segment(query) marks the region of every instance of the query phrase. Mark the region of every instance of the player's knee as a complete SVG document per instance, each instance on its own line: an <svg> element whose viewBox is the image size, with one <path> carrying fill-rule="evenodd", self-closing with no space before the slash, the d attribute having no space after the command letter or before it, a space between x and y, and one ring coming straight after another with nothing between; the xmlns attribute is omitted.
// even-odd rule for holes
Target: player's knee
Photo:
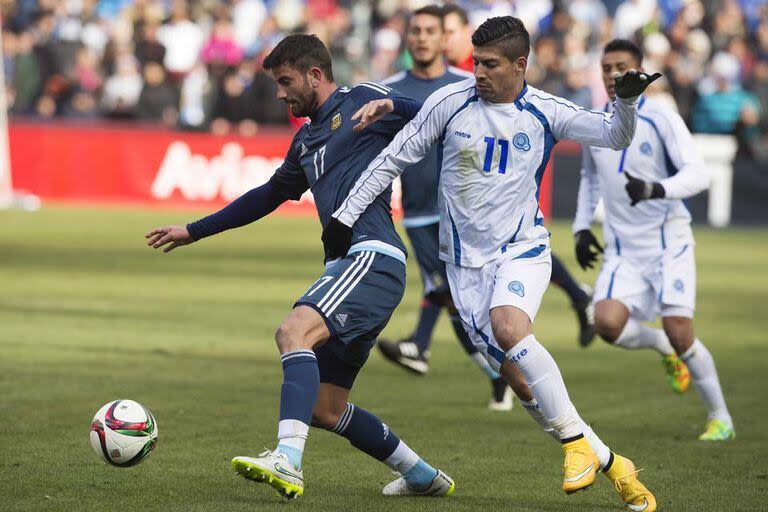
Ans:
<svg viewBox="0 0 768 512"><path fill-rule="evenodd" d="M670 342L678 353L681 353L688 349L695 339L692 320L688 318L680 317L664 317L663 322L663 328Z"/></svg>
<svg viewBox="0 0 768 512"><path fill-rule="evenodd" d="M598 335L605 341L609 343L614 343L619 337L626 323L625 319L607 315L595 315L595 329Z"/></svg>
<svg viewBox="0 0 768 512"><path fill-rule="evenodd" d="M338 409L331 407L324 407L320 408L316 408L312 413L311 424L315 427L327 430L332 430L337 425L342 414L345 408Z"/></svg>
<svg viewBox="0 0 768 512"><path fill-rule="evenodd" d="M275 333L275 340L279 350L283 353L301 349L305 347L299 346L300 342L303 338L303 333L301 327L289 319L286 319L278 328Z"/></svg>

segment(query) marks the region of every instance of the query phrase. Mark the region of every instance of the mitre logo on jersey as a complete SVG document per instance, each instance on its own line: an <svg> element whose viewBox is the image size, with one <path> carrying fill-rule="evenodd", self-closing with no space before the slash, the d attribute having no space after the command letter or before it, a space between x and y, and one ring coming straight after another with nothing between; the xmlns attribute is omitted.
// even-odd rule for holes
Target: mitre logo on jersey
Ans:
<svg viewBox="0 0 768 512"><path fill-rule="evenodd" d="M528 152L531 149L530 140L527 134L522 132L518 132L520 133L515 134L512 141L513 142L513 146L519 150Z"/></svg>
<svg viewBox="0 0 768 512"><path fill-rule="evenodd" d="M331 123L331 131L335 130L341 126L342 122L342 116L340 112L336 112L332 118Z"/></svg>
<svg viewBox="0 0 768 512"><path fill-rule="evenodd" d="M644 142L640 145L640 149L639 147L641 153L647 156L651 156L653 152L651 144L648 142Z"/></svg>

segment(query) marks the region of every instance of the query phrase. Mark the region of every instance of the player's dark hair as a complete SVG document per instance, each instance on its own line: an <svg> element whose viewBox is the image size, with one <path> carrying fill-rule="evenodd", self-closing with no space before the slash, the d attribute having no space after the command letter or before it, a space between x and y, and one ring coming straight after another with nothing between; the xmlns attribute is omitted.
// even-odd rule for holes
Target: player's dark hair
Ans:
<svg viewBox="0 0 768 512"><path fill-rule="evenodd" d="M435 17L439 19L441 27L444 28L444 9L438 5L432 4L434 5L428 5L418 9L412 12L409 18L409 23L415 16L422 15L427 15Z"/></svg>
<svg viewBox="0 0 768 512"><path fill-rule="evenodd" d="M636 60L638 66L642 65L643 59L643 54L639 46L631 40L621 39L613 39L606 44L603 50L603 54L614 52L629 52Z"/></svg>
<svg viewBox="0 0 768 512"><path fill-rule="evenodd" d="M280 41L264 60L263 65L264 69L271 70L283 65L287 65L305 74L313 67L319 68L328 81L333 82L332 58L328 50L319 38L313 34L290 34Z"/></svg>
<svg viewBox="0 0 768 512"><path fill-rule="evenodd" d="M509 60L513 62L520 57L528 57L530 50L530 36L524 25L520 19L510 16L504 16L502 17L493 17L488 19L479 26L472 36L472 42L475 47L498 46Z"/></svg>
<svg viewBox="0 0 768 512"><path fill-rule="evenodd" d="M467 12L459 6L455 4L449 4L442 7L443 18L447 17L450 14L456 14L459 18L461 22L465 26L469 24L469 20Z"/></svg>

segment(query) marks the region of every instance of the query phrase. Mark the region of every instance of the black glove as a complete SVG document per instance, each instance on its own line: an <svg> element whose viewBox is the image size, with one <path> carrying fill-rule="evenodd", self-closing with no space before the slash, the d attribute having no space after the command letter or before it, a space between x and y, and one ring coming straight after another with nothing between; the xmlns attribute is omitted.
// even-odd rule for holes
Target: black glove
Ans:
<svg viewBox="0 0 768 512"><path fill-rule="evenodd" d="M576 232L575 236L575 249L577 261L583 270L589 269L593 268L593 263L597 261L598 255L604 252L603 248L599 243L590 230L587 229ZM595 251L592 250L593 247Z"/></svg>
<svg viewBox="0 0 768 512"><path fill-rule="evenodd" d="M661 72L652 75L634 70L629 70L622 76L615 78L615 82L614 89L618 97L623 98L632 98L641 95L650 84L662 76Z"/></svg>
<svg viewBox="0 0 768 512"><path fill-rule="evenodd" d="M626 176L628 181L625 187L631 201L631 206L635 206L639 202L643 200L665 198L665 191L662 185L657 182L647 182L643 180L635 178L626 171L624 173Z"/></svg>
<svg viewBox="0 0 768 512"><path fill-rule="evenodd" d="M321 238L325 248L325 253L326 261L332 260L346 256L351 245L352 233L352 228L347 226L333 216L324 229Z"/></svg>

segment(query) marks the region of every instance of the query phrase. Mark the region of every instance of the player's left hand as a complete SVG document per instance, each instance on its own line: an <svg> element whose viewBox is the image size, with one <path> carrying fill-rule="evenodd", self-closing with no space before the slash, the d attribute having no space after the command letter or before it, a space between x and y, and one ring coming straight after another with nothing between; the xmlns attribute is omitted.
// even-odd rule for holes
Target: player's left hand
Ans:
<svg viewBox="0 0 768 512"><path fill-rule="evenodd" d="M631 201L631 206L635 206L639 202L643 200L665 198L665 191L662 185L657 182L648 182L634 177L627 171L624 172L628 181L625 187Z"/></svg>
<svg viewBox="0 0 768 512"><path fill-rule="evenodd" d="M353 132L359 132L363 130L369 125L380 119L394 110L394 102L390 99L381 99L377 100L372 100L361 107L351 118L354 121L359 119L361 121L353 127Z"/></svg>
<svg viewBox="0 0 768 512"><path fill-rule="evenodd" d="M186 227L182 226L167 226L156 228L147 233L144 237L148 239L147 244L156 249L167 246L163 248L163 252L167 253L178 247L190 244L195 241L189 233Z"/></svg>
<svg viewBox="0 0 768 512"><path fill-rule="evenodd" d="M652 75L633 69L631 69L623 75L617 72L613 75L615 83L614 90L619 98L633 98L642 94L650 84L662 76L662 73L655 73Z"/></svg>
<svg viewBox="0 0 768 512"><path fill-rule="evenodd" d="M346 256L351 245L352 233L352 228L344 224L333 216L330 221L326 226L323 231L321 239L325 247L326 261L332 260Z"/></svg>

